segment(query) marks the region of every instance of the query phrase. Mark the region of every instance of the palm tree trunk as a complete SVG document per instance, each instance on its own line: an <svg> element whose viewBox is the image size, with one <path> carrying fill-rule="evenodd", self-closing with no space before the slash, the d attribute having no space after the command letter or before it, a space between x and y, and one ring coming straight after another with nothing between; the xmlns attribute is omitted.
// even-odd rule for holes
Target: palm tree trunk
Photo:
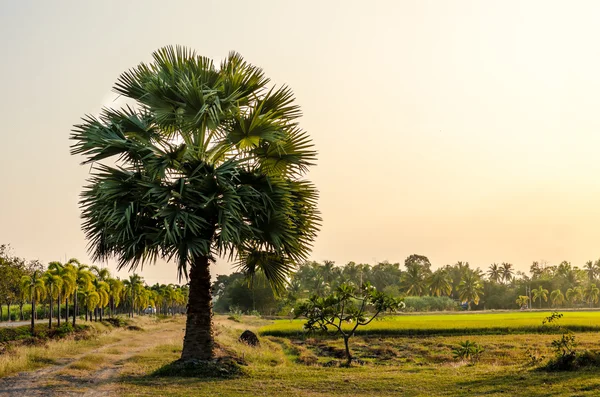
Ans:
<svg viewBox="0 0 600 397"><path fill-rule="evenodd" d="M58 304L57 312L57 319L58 321L57 324L59 328L61 324L61 296L59 292L58 297L57 306Z"/></svg>
<svg viewBox="0 0 600 397"><path fill-rule="evenodd" d="M50 296L50 303L49 320L49 327L51 330L52 326L53 310L53 301L51 293L52 295L52 291L51 289Z"/></svg>
<svg viewBox="0 0 600 397"><path fill-rule="evenodd" d="M34 335L35 317L35 310L36 312L35 303L35 299L32 299L32 303L31 322L31 333L32 337Z"/></svg>
<svg viewBox="0 0 600 397"><path fill-rule="evenodd" d="M23 301L21 301L19 305L20 309L20 321L24 321L23 305L24 305Z"/></svg>
<svg viewBox="0 0 600 397"><path fill-rule="evenodd" d="M78 300L77 289L75 289L74 301L73 320L73 327L77 326L76 325L76 317L78 313Z"/></svg>
<svg viewBox="0 0 600 397"><path fill-rule="evenodd" d="M68 324L69 314L69 302L68 297L65 299L66 305L65 322L67 322Z"/></svg>
<svg viewBox="0 0 600 397"><path fill-rule="evenodd" d="M190 288L187 312L186 328L181 359L184 360L210 360L213 356L213 349L214 345L212 323L211 281L210 277L209 258L203 256L201 257L196 257L189 273L190 279Z"/></svg>
<svg viewBox="0 0 600 397"><path fill-rule="evenodd" d="M10 302L11 301L7 302L7 312L8 316L7 317L7 321L9 322L11 321L10 310Z"/></svg>

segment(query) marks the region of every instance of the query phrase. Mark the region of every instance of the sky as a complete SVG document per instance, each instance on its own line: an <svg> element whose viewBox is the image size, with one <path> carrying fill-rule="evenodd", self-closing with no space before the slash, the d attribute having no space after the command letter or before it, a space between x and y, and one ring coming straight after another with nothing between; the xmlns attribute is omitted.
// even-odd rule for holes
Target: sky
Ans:
<svg viewBox="0 0 600 397"><path fill-rule="evenodd" d="M526 271L534 259L556 264L566 259L576 265L600 257L600 110L599 1L524 1L250 1L17 1L0 0L0 88L0 171L0 243L11 244L15 255L44 262L74 257L89 263L77 200L90 170L69 154L70 129L86 114L96 114L102 106L113 106L111 89L119 74L150 58L153 51L165 45L181 44L219 62L233 49L264 70L274 84L291 86L303 111L301 126L310 133L320 157L308 177L318 186L323 223L310 258L319 261L374 263L378 261L402 262L412 253L429 256L434 268L462 260L483 268L494 262L512 262L518 270ZM144 267L141 273L149 284L176 282L176 265L162 262ZM231 265L219 260L212 275L232 272ZM114 271L114 261L104 264Z"/></svg>

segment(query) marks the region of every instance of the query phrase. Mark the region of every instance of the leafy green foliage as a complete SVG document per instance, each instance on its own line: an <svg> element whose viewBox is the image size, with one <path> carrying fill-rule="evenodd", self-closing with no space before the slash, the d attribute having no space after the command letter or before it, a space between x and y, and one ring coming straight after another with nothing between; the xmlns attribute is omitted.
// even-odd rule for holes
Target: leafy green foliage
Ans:
<svg viewBox="0 0 600 397"><path fill-rule="evenodd" d="M466 340L458 343L460 344L452 350L454 358L461 360L470 360L472 364L479 360L480 357L484 350L478 343Z"/></svg>
<svg viewBox="0 0 600 397"><path fill-rule="evenodd" d="M248 63L237 53L232 53L217 68L212 61L185 48L167 46L155 52L151 63L140 65L122 74L115 85L114 92L136 101L136 106L119 109L103 109L98 117L88 115L73 129L71 153L84 156L83 164L93 164L92 175L81 197L83 225L94 259L117 258L120 266L132 269L160 258L177 260L180 277L188 277L188 269L196 257L226 256L237 259L239 268L248 275L261 271L274 287L281 291L293 263L305 259L321 222L316 205L318 193L311 183L301 178L317 158L308 135L297 126L300 110L289 87L268 88L269 81L261 69ZM116 161L116 165L101 163L108 159Z"/></svg>
<svg viewBox="0 0 600 397"><path fill-rule="evenodd" d="M341 284L335 292L325 297L313 296L306 302L300 304L296 311L296 316L306 316L306 321L304 328L308 331L317 331L328 332L333 330L335 334L339 334L343 337L346 348L347 365L351 363L352 358L348 344L349 338L353 336L358 326L365 326L372 322L379 314L388 311L398 311L404 304L399 300L375 289L371 284L365 283L362 287L358 288L351 284ZM354 325L347 330L343 326L347 323ZM368 312L369 308L373 312Z"/></svg>

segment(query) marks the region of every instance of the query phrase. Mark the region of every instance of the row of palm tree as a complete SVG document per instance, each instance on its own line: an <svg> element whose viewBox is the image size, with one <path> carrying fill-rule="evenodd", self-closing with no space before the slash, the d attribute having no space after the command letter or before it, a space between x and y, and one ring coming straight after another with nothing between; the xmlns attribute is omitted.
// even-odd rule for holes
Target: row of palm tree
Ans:
<svg viewBox="0 0 600 397"><path fill-rule="evenodd" d="M448 265L433 271L427 257L420 255L411 255L406 259L402 270L399 263L382 262L373 266L351 262L343 266L335 266L333 261L317 262L307 262L299 265L297 272L292 276L288 288L288 293L291 297L306 298L310 293L324 294L345 282L351 282L359 285L367 280L378 289L402 296L448 296L463 303L479 305L483 300L483 307L501 309L509 309L514 302L524 296L536 303L547 300L551 293L532 292L522 295L534 285L555 294L554 305L570 304L574 306L587 304L592 307L599 302L594 298L596 285L600 285L600 260L587 262L582 269L565 261L553 266L543 262L533 262L529 275L515 269L513 264L507 262L491 264L486 271L471 268L468 262L458 262L453 265ZM559 291L563 295L565 302L560 303Z"/></svg>
<svg viewBox="0 0 600 397"><path fill-rule="evenodd" d="M580 286L569 288L564 293L559 289L554 289L551 293L541 285L536 289L532 289L532 301L534 302L539 301L539 307L542 308L542 301L548 302L548 294L550 299L550 303L552 307L562 307L565 303L569 303L572 307L578 304L587 304L591 307L600 301L600 290L594 283L590 283L586 287ZM516 301L517 304L522 307L528 304L529 296L519 296Z"/></svg>
<svg viewBox="0 0 600 397"><path fill-rule="evenodd" d="M145 312L149 307L152 314L158 307L164 314L182 312L187 301L187 288L174 285L156 285L148 288L141 277L135 274L124 280L112 277L108 269L85 265L74 258L65 263L55 262L49 263L46 271L34 270L31 275L22 276L20 288L24 300L28 300L32 305L31 328L33 332L37 315L36 304L49 305L48 326L52 328L54 317L59 327L64 316L61 307L65 306L64 320L69 321L69 302L73 303L72 318L72 325L76 325L77 317L82 310L85 315L85 320L103 320L105 316L105 311L109 310L109 317L113 317L123 301L130 317ZM54 309L56 303L56 314Z"/></svg>
<svg viewBox="0 0 600 397"><path fill-rule="evenodd" d="M373 266L358 264L352 262L342 267L336 267L332 261L325 261L322 265L316 262L307 262L300 265L297 272L292 276L288 288L288 293L295 297L305 297L310 294L322 295L335 288L342 283L352 283L359 285L368 281L378 289L391 292L395 289L397 294L409 296L450 296L470 306L471 302L478 304L483 292L483 273L478 269L472 269L467 262L459 262L453 266L449 265L432 272L427 257L412 254L405 262L405 270L401 270L399 264L394 264L383 262Z"/></svg>

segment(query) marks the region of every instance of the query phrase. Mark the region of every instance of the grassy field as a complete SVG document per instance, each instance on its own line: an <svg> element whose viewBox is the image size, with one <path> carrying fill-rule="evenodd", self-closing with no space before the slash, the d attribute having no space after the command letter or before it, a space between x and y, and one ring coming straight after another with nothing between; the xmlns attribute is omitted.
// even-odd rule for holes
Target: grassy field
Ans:
<svg viewBox="0 0 600 397"><path fill-rule="evenodd" d="M371 334L407 336L412 335L458 335L536 333L556 332L554 327L544 326L541 322L552 313L550 312L527 312L477 313L402 315L383 317L374 321L366 327L360 327L356 333L360 335L367 335ZM600 332L600 312L569 311L571 312L563 312L564 316L558 323L569 328L574 331L587 332ZM293 320L276 320L273 324L260 328L259 332L263 335L278 336L298 336L304 333L303 328L304 320L300 319ZM348 323L346 327L352 327Z"/></svg>
<svg viewBox="0 0 600 397"><path fill-rule="evenodd" d="M329 363L342 355L342 342L332 338L317 338L299 339L268 336L262 337L260 348L251 348L236 340L243 328L258 329L262 322L255 320L251 324L246 317L241 324L219 319L216 326L218 342L245 363L242 376L229 379L169 377L154 376L153 372L177 359L181 351L181 342L158 346L127 362L121 375L119 392L125 396L187 396L191 395L230 396L270 396L274 395L323 397L328 396L466 396L475 395L498 396L597 396L600 389L600 370L595 369L578 372L544 372L529 364L527 349L540 356L551 357L550 344L555 335L481 335L468 337L485 348L480 361L475 365L453 359L451 351L465 337L453 336L385 337L358 337L352 342L353 354L364 363L348 368L328 367ZM579 349L599 349L598 335L591 333L578 333Z"/></svg>
<svg viewBox="0 0 600 397"><path fill-rule="evenodd" d="M282 323L246 316L238 323L221 316L215 316L215 335L220 354L231 357L240 363L241 373L230 376L182 377L179 372L166 376L159 374L181 355L184 316L154 323L149 319L142 319L145 331L135 333L125 330L118 330L87 341L54 342L47 348L26 348L18 355L25 358L30 354L37 358L30 365L53 365L50 361L61 361L63 357L78 357L62 367L56 366L42 378L34 372L29 379L38 379L38 392L50 390L57 395L74 390L100 388L111 395L134 396L258 396L389 396L597 396L600 389L600 369L594 368L572 372L546 372L530 362L531 355L538 357L543 363L553 355L551 343L558 336L553 334L459 335L361 335L352 339L351 348L359 363L350 368L336 367L342 360L343 350L342 340L330 337L262 336L260 347L250 347L237 340L243 330L269 329ZM448 326L456 327L455 319L474 328L492 325L501 318L508 319L516 317L511 326L530 324L545 317L546 313L496 313L470 315L404 316L386 321L397 324L402 318L421 322L422 327L436 323L427 317L436 317ZM477 364L453 359L452 349L466 339L479 343L485 349ZM576 332L577 350L600 351L600 343L597 332ZM587 325L586 321L597 321L597 313L565 312L561 323Z"/></svg>

